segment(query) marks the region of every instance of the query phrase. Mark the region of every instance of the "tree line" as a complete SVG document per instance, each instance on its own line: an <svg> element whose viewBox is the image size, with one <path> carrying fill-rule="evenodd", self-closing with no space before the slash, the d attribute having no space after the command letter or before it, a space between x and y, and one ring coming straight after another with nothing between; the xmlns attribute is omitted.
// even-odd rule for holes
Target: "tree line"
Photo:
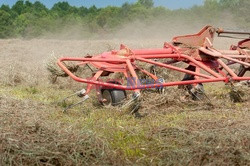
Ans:
<svg viewBox="0 0 250 166"><path fill-rule="evenodd" d="M153 1L154 0L139 0L135 3L125 3L120 7L109 6L104 8L97 8L95 5L88 8L83 6L79 7L72 6L67 2L59 2L49 9L45 5L38 1L33 3L26 0L18 0L13 6L3 5L0 8L0 38L12 38L25 37L32 38L41 36L45 34L59 32L68 27L73 26L81 27L86 31L85 35L90 37L95 34L99 34L107 32L114 32L125 24L137 20L143 20L146 24L154 20L160 19L165 20L177 20L181 18L191 21L197 19L207 22L223 19L228 19L221 17L223 13L228 12L232 15L232 19L241 27L246 29L250 27L250 12L249 8L250 4L250 0L204 0L204 4L201 6L194 6L188 9L183 9L171 10L165 7L155 7Z"/></svg>

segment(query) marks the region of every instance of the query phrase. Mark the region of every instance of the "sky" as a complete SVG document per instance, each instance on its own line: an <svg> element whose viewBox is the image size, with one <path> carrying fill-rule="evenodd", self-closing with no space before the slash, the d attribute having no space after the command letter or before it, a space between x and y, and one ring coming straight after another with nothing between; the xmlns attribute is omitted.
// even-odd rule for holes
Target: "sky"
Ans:
<svg viewBox="0 0 250 166"><path fill-rule="evenodd" d="M70 3L71 5L76 6L82 6L89 7L93 5L97 6L98 7L105 7L110 5L113 6L120 6L124 3L127 2L132 3L138 1L136 0L39 0L48 7L51 8L53 5L54 4L61 1L66 1ZM194 5L201 5L203 4L203 0L154 0L155 7L156 6L164 6L170 9L188 8L193 6ZM0 5L5 4L11 6L18 0L0 0ZM32 2L36 1L38 0L29 0Z"/></svg>

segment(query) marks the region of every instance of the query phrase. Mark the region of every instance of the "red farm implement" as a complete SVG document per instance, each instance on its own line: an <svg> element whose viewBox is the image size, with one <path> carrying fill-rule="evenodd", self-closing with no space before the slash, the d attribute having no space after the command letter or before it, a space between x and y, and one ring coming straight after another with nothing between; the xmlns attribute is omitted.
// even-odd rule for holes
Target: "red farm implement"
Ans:
<svg viewBox="0 0 250 166"><path fill-rule="evenodd" d="M134 50L130 49L124 45L121 45L120 50L114 50L109 52L105 52L99 55L80 58L65 57L58 60L58 64L62 70L66 72L75 81L87 84L87 89L80 91L79 95L85 100L88 98L88 94L92 89L96 89L97 91L98 100L105 105L108 104L116 105L124 100L127 96L125 91L134 91L133 99L134 99L140 96L140 91L143 89L153 88L158 89L169 86L184 86L188 85L194 87L199 85L203 86L203 83L218 82L233 83L241 81L245 81L249 82L250 77L245 74L250 70L250 33L225 31L222 29L217 29L210 26L206 26L198 33L193 35L179 36L173 38L172 42L168 43L164 43L164 47L157 49L140 49ZM232 45L229 50L219 50L213 47L213 41L216 34L219 36L226 35L245 35L246 37L236 45ZM184 78L177 81L167 81L159 77L151 71L147 71L141 64L141 63L159 67L178 72L183 73ZM81 78L72 73L66 66L64 62L68 61L73 62L80 67L86 65L91 66L97 70L93 72L91 78ZM120 73L126 81L125 82L113 81L102 82L100 77L106 77L114 73ZM143 73L154 81L143 81L139 78L138 73ZM236 64L240 69L239 71L235 71L231 66ZM182 67L174 64L183 62L187 67Z"/></svg>

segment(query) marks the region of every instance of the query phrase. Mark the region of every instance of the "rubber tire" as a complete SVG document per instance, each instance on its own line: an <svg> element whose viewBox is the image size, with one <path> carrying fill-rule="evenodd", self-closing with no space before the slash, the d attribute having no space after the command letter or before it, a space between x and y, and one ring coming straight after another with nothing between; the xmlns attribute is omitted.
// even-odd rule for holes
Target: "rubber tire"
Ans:
<svg viewBox="0 0 250 166"><path fill-rule="evenodd" d="M126 92L124 90L112 89L103 89L101 90L103 99L107 99L108 101L107 103L103 102L101 103L106 106L113 105L111 106L116 106L122 103L122 102L126 97Z"/></svg>

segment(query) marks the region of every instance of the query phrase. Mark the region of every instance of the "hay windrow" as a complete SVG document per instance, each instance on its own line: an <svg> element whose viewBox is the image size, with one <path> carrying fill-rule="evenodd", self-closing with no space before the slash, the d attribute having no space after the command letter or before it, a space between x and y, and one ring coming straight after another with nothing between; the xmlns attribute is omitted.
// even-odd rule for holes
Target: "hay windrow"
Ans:
<svg viewBox="0 0 250 166"><path fill-rule="evenodd" d="M1 58L0 107L0 165L248 165L249 161L250 120L250 100L249 87L239 87L244 93L243 102L232 103L229 95L230 89L225 87L223 83L204 84L205 91L211 101L193 101L190 93L177 87L167 87L164 93L159 93L154 89L142 91L139 103L140 107L139 112L142 116L136 118L127 111L119 107L103 108L97 99L95 92L89 94L90 99L83 104L71 109L66 113L62 113L63 105L57 105L57 101L80 89L85 88L83 84L77 83L69 78L59 78L55 84L48 84L48 71L44 65L50 57L43 56L50 55L51 50L55 50L55 55L68 55L74 57L81 57L89 52L93 54L98 54L107 50L105 43L111 43L112 48L117 43L124 43L133 48L141 47L146 48L162 47L162 40L138 41L87 41L66 41L36 39L32 40L2 40ZM167 70L162 73L159 68L157 74L167 82L174 80L181 80L184 76ZM87 69L79 68L76 74L83 77L90 73ZM109 75L115 79L120 79L122 75ZM150 71L150 67L142 64L141 67ZM56 67L57 57L52 63ZM72 102L76 102L79 98L72 98ZM57 75L64 75L60 71Z"/></svg>
<svg viewBox="0 0 250 166"><path fill-rule="evenodd" d="M47 63L46 64L46 68L49 73L50 73L49 75L49 79L51 83L55 83L56 82L58 77L68 77L68 74L63 71L58 65L56 62L58 61L59 57L57 57L53 55L51 55L51 56ZM66 62L68 63L62 62L65 66L70 72L75 73L79 70L79 66L71 62Z"/></svg>

